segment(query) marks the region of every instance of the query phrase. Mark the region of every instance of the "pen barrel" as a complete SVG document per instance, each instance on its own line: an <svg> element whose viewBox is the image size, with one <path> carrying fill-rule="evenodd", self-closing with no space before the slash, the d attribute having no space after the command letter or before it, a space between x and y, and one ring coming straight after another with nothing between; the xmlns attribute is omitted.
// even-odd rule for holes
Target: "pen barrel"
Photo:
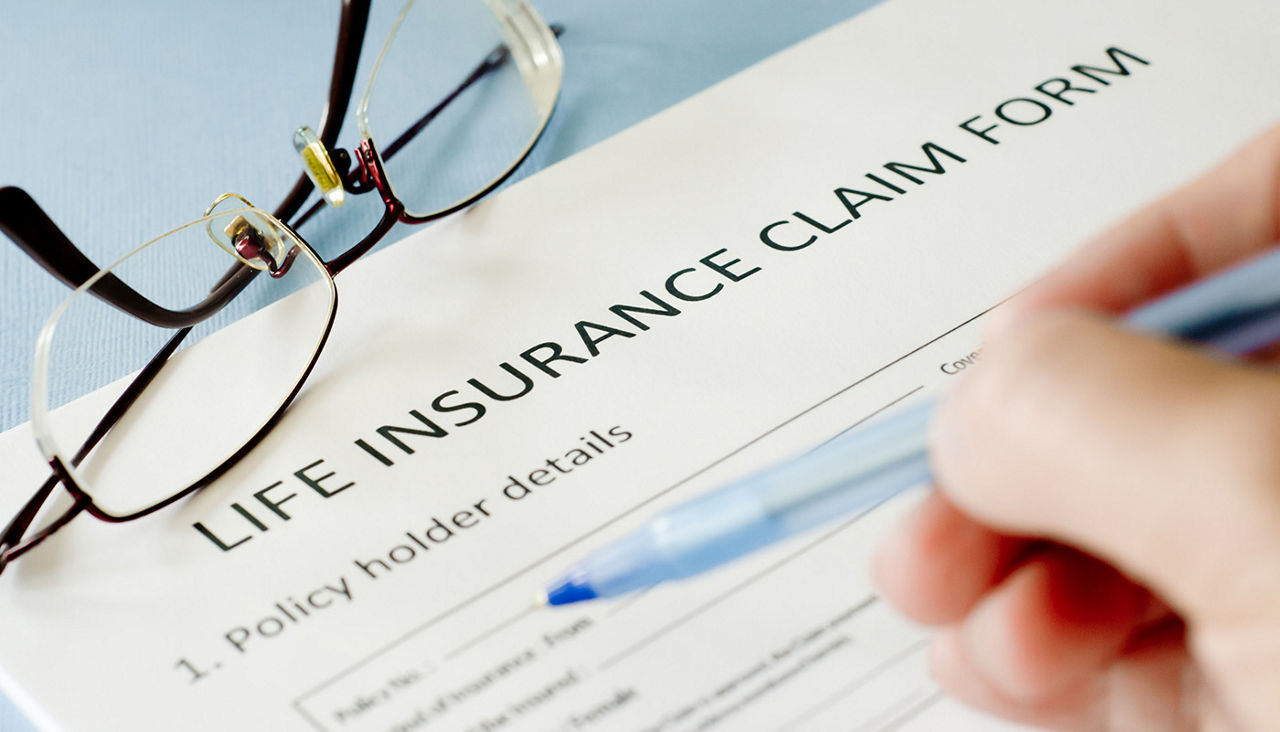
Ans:
<svg viewBox="0 0 1280 732"><path fill-rule="evenodd" d="M645 526L588 557L577 570L599 596L608 597L700 573L806 530L863 511L904 490L929 480L926 450L927 423L935 402L930 398L907 410L829 442L798 459L748 477L659 514Z"/></svg>
<svg viewBox="0 0 1280 732"><path fill-rule="evenodd" d="M781 536L762 503L754 497L723 491L664 512L636 531L590 555L577 568L575 574L584 578L599 597L610 597L648 587L665 581L694 575L778 540Z"/></svg>
<svg viewBox="0 0 1280 732"><path fill-rule="evenodd" d="M779 465L745 481L759 496L782 536L788 536L868 509L904 490L927 482L930 477L927 454L928 423L936 407L936 399L931 397L842 435L796 459Z"/></svg>
<svg viewBox="0 0 1280 732"><path fill-rule="evenodd" d="M1243 356L1280 341L1280 249L1276 249L1225 271L1176 291L1130 312L1124 319L1127 326L1138 331L1164 334L1196 342L1233 356Z"/></svg>

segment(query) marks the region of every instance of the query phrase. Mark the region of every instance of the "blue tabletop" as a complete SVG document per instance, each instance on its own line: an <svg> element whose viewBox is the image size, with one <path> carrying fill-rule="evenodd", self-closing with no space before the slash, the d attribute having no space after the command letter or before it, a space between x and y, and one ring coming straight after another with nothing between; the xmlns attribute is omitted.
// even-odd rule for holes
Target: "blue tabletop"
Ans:
<svg viewBox="0 0 1280 732"><path fill-rule="evenodd" d="M26 189L80 248L102 265L158 234L198 217L213 197L234 190L265 207L275 206L301 170L290 142L293 129L305 123L315 127L328 90L339 3L235 0L198 4L146 0L123 4L58 1L4 4L0 32L0 183ZM777 51L875 4L879 0L702 0L649 0L645 2L540 0L536 3L548 21L564 23L565 79L559 108L540 144L516 176L517 180L618 132ZM27 421L32 347L41 324L68 292L14 246L0 246L0 430ZM331 255L360 235L367 221L335 211L323 214L304 234L323 255ZM400 8L396 1L374 6L357 81L357 97L380 44ZM31 725L0 695L0 730L28 730ZM339 145L355 144L354 101ZM401 224L385 241L384 246L417 230ZM69 649L50 649L50 663L68 662ZM431 69L431 48L419 48L425 74ZM0 490L26 492L28 486L0 486ZM104 364L86 363L84 369L106 368Z"/></svg>

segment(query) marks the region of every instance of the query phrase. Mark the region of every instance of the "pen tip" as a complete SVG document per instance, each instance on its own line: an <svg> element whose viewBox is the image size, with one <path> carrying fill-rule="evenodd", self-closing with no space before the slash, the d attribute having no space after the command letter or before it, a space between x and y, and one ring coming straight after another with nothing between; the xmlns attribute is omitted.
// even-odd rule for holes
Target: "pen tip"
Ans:
<svg viewBox="0 0 1280 732"><path fill-rule="evenodd" d="M597 598L597 593L591 586L577 577L570 575L552 586L545 594L547 605L552 606L565 605Z"/></svg>

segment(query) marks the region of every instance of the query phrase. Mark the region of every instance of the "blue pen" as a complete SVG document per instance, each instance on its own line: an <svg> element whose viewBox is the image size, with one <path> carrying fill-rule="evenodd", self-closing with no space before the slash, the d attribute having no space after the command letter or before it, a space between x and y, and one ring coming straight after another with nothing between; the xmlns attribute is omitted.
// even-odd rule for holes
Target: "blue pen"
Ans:
<svg viewBox="0 0 1280 732"><path fill-rule="evenodd" d="M898 493L928 480L927 427L935 406L933 398L850 433L804 455L742 479L659 514L641 528L583 559L546 591L546 604L557 605L615 596L706 571L805 530L866 509ZM1212 277L1190 285L1129 313L1124 322L1133 329L1194 341L1232 356L1242 356L1280 341L1280 252L1280 248Z"/></svg>

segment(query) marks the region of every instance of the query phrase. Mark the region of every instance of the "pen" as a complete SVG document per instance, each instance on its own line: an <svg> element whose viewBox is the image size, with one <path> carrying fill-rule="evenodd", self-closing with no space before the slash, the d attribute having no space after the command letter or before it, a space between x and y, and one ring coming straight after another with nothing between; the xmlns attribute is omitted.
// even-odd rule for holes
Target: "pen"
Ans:
<svg viewBox="0 0 1280 732"><path fill-rule="evenodd" d="M927 426L937 401L931 398L849 433L803 455L741 479L659 514L640 528L583 559L546 590L544 602L553 606L615 596L706 571L800 532L868 508L908 488L924 483L931 477L927 460ZM1123 322L1133 329L1197 342L1228 355L1243 356L1280 340L1280 248L1213 276L1199 281L1128 313Z"/></svg>

